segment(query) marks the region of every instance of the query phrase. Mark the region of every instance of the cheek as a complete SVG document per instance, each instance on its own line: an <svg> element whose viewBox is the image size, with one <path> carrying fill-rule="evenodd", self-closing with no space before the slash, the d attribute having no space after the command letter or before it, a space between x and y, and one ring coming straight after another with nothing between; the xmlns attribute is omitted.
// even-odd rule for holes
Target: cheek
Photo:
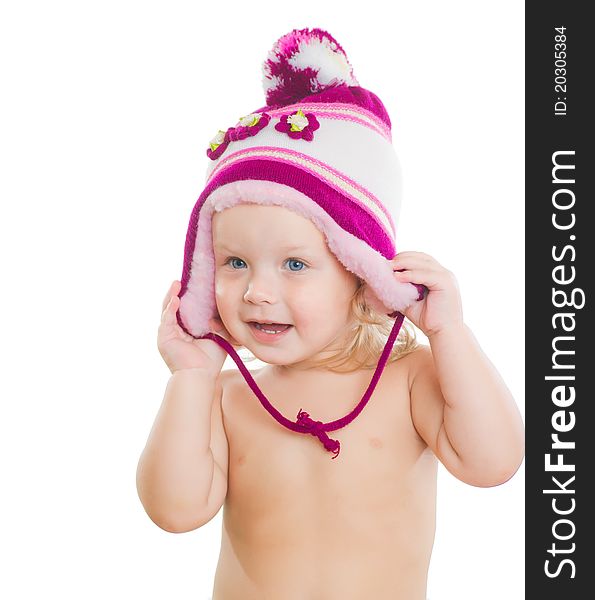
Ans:
<svg viewBox="0 0 595 600"><path fill-rule="evenodd" d="M294 286L288 290L287 298L290 299L294 307L316 306L324 297L324 293L320 288L320 286L314 285L310 285L306 286Z"/></svg>
<svg viewBox="0 0 595 600"><path fill-rule="evenodd" d="M346 302L345 299L349 293L349 289L344 280L333 277L333 273L326 276L316 278L316 280L308 281L308 284L303 286L296 286L291 292L292 304L296 307L308 307L309 312L314 311L322 318L336 318L338 310L340 312L340 306Z"/></svg>
<svg viewBox="0 0 595 600"><path fill-rule="evenodd" d="M328 293L323 285L310 284L305 286L295 286L286 294L286 303L291 306L292 312L304 325L318 321L328 313L329 307Z"/></svg>
<svg viewBox="0 0 595 600"><path fill-rule="evenodd" d="M295 324L303 334L313 339L327 336L329 331L333 331L337 326L337 321L341 316L338 312L336 302L329 294L327 290L316 288L310 288L309 291L296 292L292 294L291 311Z"/></svg>
<svg viewBox="0 0 595 600"><path fill-rule="evenodd" d="M219 278L215 277L215 295L216 303L220 313L226 314L236 302L234 298L233 287L229 281L227 281L223 278Z"/></svg>
<svg viewBox="0 0 595 600"><path fill-rule="evenodd" d="M215 286L214 284L215 292L215 296L219 299L225 295L225 290L226 286L224 282L220 279L219 278L215 278Z"/></svg>

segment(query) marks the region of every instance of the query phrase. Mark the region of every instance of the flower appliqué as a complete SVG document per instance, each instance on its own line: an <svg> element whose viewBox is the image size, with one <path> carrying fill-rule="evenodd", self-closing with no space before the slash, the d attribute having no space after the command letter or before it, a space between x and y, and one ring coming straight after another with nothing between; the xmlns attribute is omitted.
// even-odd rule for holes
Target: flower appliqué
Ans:
<svg viewBox="0 0 595 600"><path fill-rule="evenodd" d="M318 129L320 126L318 121L313 113L304 113L300 108L296 112L282 116L279 122L275 125L275 129L286 134L293 139L303 139L307 141L312 141L314 136L314 131Z"/></svg>
<svg viewBox="0 0 595 600"><path fill-rule="evenodd" d="M269 124L271 118L269 114L265 113L253 113L240 118L238 125L230 130L230 141L238 141L255 135Z"/></svg>
<svg viewBox="0 0 595 600"><path fill-rule="evenodd" d="M229 144L230 140L230 133L233 128L228 128L228 130L226 131L219 130L215 136L211 139L209 143L209 147L206 152L208 157L213 160L215 160L221 156Z"/></svg>
<svg viewBox="0 0 595 600"><path fill-rule="evenodd" d="M227 131L219 130L212 140L208 143L210 147L207 150L207 155L210 159L215 160L221 156L225 151L230 142L235 141L239 141L255 135L260 131L267 126L271 118L269 114L264 113L252 113L241 118L236 126L228 128Z"/></svg>

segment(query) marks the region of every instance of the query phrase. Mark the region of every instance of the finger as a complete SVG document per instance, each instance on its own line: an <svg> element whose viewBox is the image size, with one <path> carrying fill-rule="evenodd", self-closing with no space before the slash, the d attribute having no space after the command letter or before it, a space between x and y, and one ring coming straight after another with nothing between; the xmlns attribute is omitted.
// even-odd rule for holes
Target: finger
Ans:
<svg viewBox="0 0 595 600"><path fill-rule="evenodd" d="M438 268L442 266L432 257L419 253L409 253L404 256L398 255L392 261L393 270L416 268Z"/></svg>
<svg viewBox="0 0 595 600"><path fill-rule="evenodd" d="M411 256L429 259L433 259L433 257L426 253L421 252L417 251L402 251L398 253L397 253L394 258L407 257Z"/></svg>
<svg viewBox="0 0 595 600"><path fill-rule="evenodd" d="M418 268L414 269L410 269L402 272L394 272L396 279L402 282L407 282L426 285L425 286L430 289L443 289L445 282L445 278L442 270L423 269Z"/></svg>
<svg viewBox="0 0 595 600"><path fill-rule="evenodd" d="M412 251L399 252L393 259L393 261L404 261L415 260L421 262L436 262L436 260L431 256L425 253Z"/></svg>
<svg viewBox="0 0 595 600"><path fill-rule="evenodd" d="M175 282L172 282L162 301L162 312L163 312L168 304L170 299L172 295L172 292Z"/></svg>
<svg viewBox="0 0 595 600"><path fill-rule="evenodd" d="M176 314L180 301L179 297L176 295L172 295L169 301L165 307L162 313L162 322L166 325L173 325L177 323Z"/></svg>
<svg viewBox="0 0 595 600"><path fill-rule="evenodd" d="M181 288L181 284L178 280L174 280L171 285L163 300L162 305L162 311L164 311L170 300L173 294L177 296Z"/></svg>

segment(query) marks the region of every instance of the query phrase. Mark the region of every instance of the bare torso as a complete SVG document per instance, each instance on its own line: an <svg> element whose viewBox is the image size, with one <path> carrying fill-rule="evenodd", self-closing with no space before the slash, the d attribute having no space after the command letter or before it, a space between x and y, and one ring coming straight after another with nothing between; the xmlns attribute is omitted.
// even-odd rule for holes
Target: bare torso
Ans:
<svg viewBox="0 0 595 600"><path fill-rule="evenodd" d="M412 424L409 399L408 370L413 354L387 365L369 402L355 420L342 429L328 432L329 437L341 441L340 455L334 459L315 436L293 432L276 421L261 404L238 372L228 381L223 392L222 406L229 447L228 493L224 506L221 550L214 583L213 600L360 600L370 598L381 600L426 600L427 573L434 539L437 461ZM344 374L322 374L282 380L267 367L251 373L266 397L286 417L294 422L300 408L309 413L312 419L327 422L342 418L357 405L372 378L373 370Z"/></svg>

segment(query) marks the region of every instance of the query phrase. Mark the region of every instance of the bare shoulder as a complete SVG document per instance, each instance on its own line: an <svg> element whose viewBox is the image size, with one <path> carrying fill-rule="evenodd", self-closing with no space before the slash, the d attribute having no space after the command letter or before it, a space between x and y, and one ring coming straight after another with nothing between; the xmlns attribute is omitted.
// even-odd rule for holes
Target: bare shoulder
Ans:
<svg viewBox="0 0 595 600"><path fill-rule="evenodd" d="M428 370L428 369L433 370L434 366L434 361L432 352L430 346L425 344L419 344L414 350L404 357L407 361L409 374L412 382L416 375Z"/></svg>
<svg viewBox="0 0 595 600"><path fill-rule="evenodd" d="M217 384L221 389L222 392L228 384L234 379L239 372L237 369L230 368L230 369L221 370L218 376L217 380Z"/></svg>
<svg viewBox="0 0 595 600"><path fill-rule="evenodd" d="M225 392L232 393L234 386L241 385L245 385L245 381L242 374L239 369L233 367L221 371L217 380L217 384L220 388L219 393L225 394ZM253 377L254 377L264 369L264 367L257 369L250 369L249 371Z"/></svg>
<svg viewBox="0 0 595 600"><path fill-rule="evenodd" d="M223 396L227 392L228 394L233 392L233 388L238 385L245 385L245 381L242 374L239 369L233 367L231 368L220 371L217 381L217 392L219 396ZM262 368L258 369L250 369L250 373L254 376L258 373L262 371Z"/></svg>
<svg viewBox="0 0 595 600"><path fill-rule="evenodd" d="M412 406L417 403L423 402L425 405L429 402L437 408L442 408L444 401L441 393L433 355L430 345L421 344L405 357L406 361L407 373L409 387Z"/></svg>
<svg viewBox="0 0 595 600"><path fill-rule="evenodd" d="M397 360L390 363L391 370L401 378L407 378L409 391L411 391L412 386L415 379L418 375L422 375L432 371L434 367L433 356L429 345L419 344L415 349L409 352Z"/></svg>

